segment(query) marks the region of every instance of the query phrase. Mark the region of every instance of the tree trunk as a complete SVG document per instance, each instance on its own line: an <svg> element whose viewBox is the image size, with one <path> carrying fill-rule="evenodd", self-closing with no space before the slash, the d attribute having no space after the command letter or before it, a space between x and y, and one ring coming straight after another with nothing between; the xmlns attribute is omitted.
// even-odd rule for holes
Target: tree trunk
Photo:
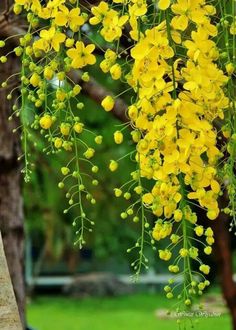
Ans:
<svg viewBox="0 0 236 330"><path fill-rule="evenodd" d="M229 230L228 229L228 225L230 220L228 216L223 213L221 213L220 217L215 221L211 222L211 226L214 232L215 241L214 246L214 252L221 284L223 294L231 314L232 322L232 329L236 330L236 287L235 283L233 279L232 254L230 243L231 239Z"/></svg>
<svg viewBox="0 0 236 330"><path fill-rule="evenodd" d="M15 298L11 281L8 269L2 241L1 232L0 235L0 278L1 287L0 294L0 330L22 330L22 327Z"/></svg>
<svg viewBox="0 0 236 330"><path fill-rule="evenodd" d="M16 298L21 319L24 326L25 324L24 310L25 308L25 291L24 286L23 263L23 221L22 202L20 184L21 177L20 172L20 165L17 159L18 159L20 152L20 137L18 133L13 134L12 129L20 125L17 119L10 121L8 119L11 111L12 103L6 100L6 96L12 87L8 89L0 89L0 230L2 234L5 252L9 270ZM13 73L17 71L17 62L14 57L9 57L8 62L0 65L0 72L1 82L3 81ZM0 29L0 39L3 33Z"/></svg>

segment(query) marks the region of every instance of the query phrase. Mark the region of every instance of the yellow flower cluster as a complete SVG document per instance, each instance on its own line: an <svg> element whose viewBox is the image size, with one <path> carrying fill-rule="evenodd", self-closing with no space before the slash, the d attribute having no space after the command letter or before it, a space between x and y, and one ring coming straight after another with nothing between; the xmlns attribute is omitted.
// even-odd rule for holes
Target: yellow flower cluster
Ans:
<svg viewBox="0 0 236 330"><path fill-rule="evenodd" d="M211 37L217 34L215 27L210 22L209 15L214 14L215 10L213 6L206 5L204 1L188 1L180 0L171 6L172 11L175 15L170 22L166 21L151 29L147 29L131 52L134 63L131 73L128 77L128 82L138 93L138 101L130 107L128 112L133 125L142 132L142 137L138 143L137 148L142 176L157 181L152 192L153 198L147 195L155 215L161 216L164 209L164 217L171 218L181 199L179 179L180 174L183 178L185 185L193 191L188 194L188 198L197 200L201 206L208 210L207 215L210 219L215 219L219 213L217 200L221 185L217 183L215 166L222 154L217 147L217 136L212 124L213 119L224 117L224 111L228 106L228 99L224 94L223 88L228 79L218 67L215 62L219 55L216 45ZM185 63L181 58L174 58L174 41L178 47L179 40L175 40L179 30L185 30L190 22L195 23L195 27L190 36L184 40L180 41L180 45L186 50L186 59ZM165 193L156 187L165 186ZM169 34L172 38L173 45L170 45Z"/></svg>
<svg viewBox="0 0 236 330"><path fill-rule="evenodd" d="M165 218L171 218L171 217L176 209L178 204L181 199L181 195L179 192L180 187L178 182L177 180L177 184L172 183L174 182L168 181L165 182L157 181L153 188L151 193L146 193L143 197L143 203L149 206L151 205L153 213L158 217L163 215L164 213Z"/></svg>
<svg viewBox="0 0 236 330"><path fill-rule="evenodd" d="M96 25L100 23L102 23L103 26L100 32L106 41L111 42L120 38L122 34L122 29L128 19L128 15L120 15L120 12L117 11L113 9L111 9L107 3L103 1L101 1L97 7L93 7L91 11L94 16L89 20L90 24L92 25Z"/></svg>
<svg viewBox="0 0 236 330"><path fill-rule="evenodd" d="M127 110L133 131L131 135L136 145L136 160L138 169L130 175L138 183L134 190L139 196L141 204L152 212L158 218L153 229L150 233L155 242L170 237L171 245L163 250L158 250L160 259L168 261L172 258L171 246L181 245L178 256L174 263L168 267L171 272L177 273L181 270L180 260L184 258L188 267L182 272L191 274L189 257L200 262L199 272L207 275L211 269L200 261L198 248L193 245L191 230L193 226L197 237L206 236L206 244L204 243L204 253L208 255L213 251L211 246L214 242L213 233L210 227L206 230L197 224L197 214L191 210L190 204L198 205L205 210L208 218L214 221L219 215L218 199L221 192L221 186L217 168L219 161L223 156L214 122L225 120L225 113L231 105L225 87L236 70L234 64L228 61L223 68L219 65L222 54L216 41L218 30L212 17L216 15L216 9L212 3L205 0L157 0L158 19L151 21L148 16L149 4L144 0L113 0L113 6L103 1L97 6L92 8L93 17L89 19L91 24L102 24L101 34L108 43L118 40L118 49L120 36L129 33L132 46L128 51L131 56L129 73L118 64L119 55L113 48L106 51L100 67L104 73L110 72L113 79L124 78L137 96ZM103 108L107 111L113 110L115 99L109 96L102 101ZM114 136L115 142L121 144L124 136L117 131ZM188 283L190 294L196 294L195 281ZM235 34L235 20L227 29L227 34ZM205 281L198 284L199 295L209 283ZM110 169L114 172L118 167L118 162L111 160ZM143 215L142 232L150 226ZM117 188L114 193L118 198L123 194L122 190ZM149 179L148 189L142 188L142 182L147 182ZM176 233L172 234L177 222L180 223ZM191 304L191 300L185 297L185 305ZM127 218L129 214L128 209L121 218ZM141 255L138 265L145 264ZM169 288L167 294L170 299L173 295ZM134 261L134 270L141 269ZM143 252L143 247L138 240L137 245ZM128 19L129 29L123 28ZM181 234L176 234L181 228Z"/></svg>
<svg viewBox="0 0 236 330"><path fill-rule="evenodd" d="M172 224L168 222L165 222L163 223L162 219L158 219L156 223L152 234L154 239L158 241L161 239L163 239L170 235L171 235L172 231Z"/></svg>
<svg viewBox="0 0 236 330"><path fill-rule="evenodd" d="M67 6L65 0L50 0L43 6L39 0L15 0L15 11L19 14L24 7L29 13L27 18L32 27L36 28L39 23L39 19L44 20L51 20L50 28L45 29L41 29L38 39L33 42L32 45L27 45L26 50L26 54L32 56L40 57L42 53L47 53L53 50L58 53L63 43L65 43L67 49L67 54L71 61L70 66L75 69L82 68L87 65L91 65L96 62L96 58L92 53L96 47L92 44L85 46L81 40L76 43L75 48L74 45L75 39L67 37L67 31L71 31L73 34L81 28L87 20L88 16L85 12L81 13L80 7L70 8L75 2L72 0L68 2Z"/></svg>

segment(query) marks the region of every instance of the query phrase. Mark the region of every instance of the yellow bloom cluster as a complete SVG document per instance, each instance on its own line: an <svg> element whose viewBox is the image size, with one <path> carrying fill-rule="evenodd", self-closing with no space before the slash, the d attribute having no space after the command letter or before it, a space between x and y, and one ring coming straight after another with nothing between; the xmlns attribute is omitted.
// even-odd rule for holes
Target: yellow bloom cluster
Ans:
<svg viewBox="0 0 236 330"><path fill-rule="evenodd" d="M218 33L210 21L209 15L215 14L214 6L205 5L205 1L188 1L180 0L170 7L175 15L170 22L165 22L151 29L147 29L131 52L134 63L131 73L128 77L128 82L137 91L138 99L136 103L131 106L128 112L134 126L143 133L137 146L142 176L157 181L152 191L153 199L149 197L155 214L161 216L163 208L165 217L170 218L181 199L181 192L177 193L180 187L178 176L182 175L185 185L190 187L193 192L188 193L188 198L197 200L201 206L208 210L207 215L210 219L215 219L219 213L217 200L220 190L220 186L216 180L216 173L215 166L222 154L217 147L216 133L211 122L217 118L223 119L225 110L228 106L228 99L224 94L223 88L228 79L218 67L215 62L219 55L215 42L210 38ZM182 40L181 44L186 50L187 59L183 64L181 58L174 59L174 43L177 30L185 30L190 22L195 23L195 28L187 40ZM169 195L170 199L163 197L164 192L156 187L165 186L165 196ZM170 45L168 31L172 37L173 45ZM181 29L179 25L181 21Z"/></svg>
<svg viewBox="0 0 236 330"><path fill-rule="evenodd" d="M122 29L124 25L127 21L129 16L125 15L120 15L120 12L117 11L113 9L111 9L107 3L103 1L101 1L97 7L93 7L91 11L92 11L93 15L94 15L89 21L91 25L96 25L100 23L102 23L103 27L100 32L106 41L111 42L120 38L122 34Z"/></svg>
<svg viewBox="0 0 236 330"><path fill-rule="evenodd" d="M158 219L156 223L152 234L154 239L158 241L161 239L165 238L170 235L171 235L172 231L172 224L168 222L163 222L162 219Z"/></svg>
<svg viewBox="0 0 236 330"><path fill-rule="evenodd" d="M155 242L170 237L171 246L181 245L178 256L174 263L168 267L171 272L177 273L181 270L180 259L187 259L186 264L190 265L189 257L199 262L199 249L194 246L190 231L193 226L197 237L206 236L203 250L208 255L213 251L211 246L214 242L213 233L210 227L206 230L197 224L197 214L191 210L190 204L198 205L205 210L208 218L214 221L219 215L218 199L221 192L221 184L217 169L220 160L223 156L214 123L225 120L225 114L231 106L226 89L230 77L235 71L234 63L228 61L223 68L219 65L222 54L217 42L218 30L212 17L216 15L216 9L212 2L204 0L158 0L156 4L159 17L151 23L148 14L150 5L144 0L113 0L113 6L103 1L97 6L92 8L93 17L89 19L91 24L102 24L101 34L108 43L118 40L118 49L120 36L129 33L131 46L128 51L131 56L129 73L118 65L119 54L113 48L106 51L100 67L104 73L110 72L113 79L124 78L136 95L127 112L133 130L131 134L136 146L136 160L138 169L131 174L133 180L138 182L134 191L138 193L142 206L150 210L158 219L150 233ZM160 259L168 261L173 257L170 246L163 250L158 250ZM106 111L113 110L115 100L109 96L103 100L102 105ZM199 269L202 274L209 274L210 266L200 263ZM235 20L228 25L227 35L235 33ZM195 282L188 283L190 294L196 294ZM119 144L124 138L117 131L114 136L115 142ZM198 284L199 295L209 283L205 281ZM118 169L118 163L113 160L109 167L112 171ZM180 223L177 231L181 229L181 235L171 234L177 224ZM143 232L150 226L143 216ZM117 188L115 192L116 196L122 196L122 190ZM142 188L142 183L148 180L148 189ZM168 287L167 295L170 299L173 295ZM189 305L192 301L185 297L185 304ZM123 213L125 219L130 215L128 211ZM145 264L141 255L139 265ZM135 261L133 269L140 269ZM129 28L124 28L128 18ZM183 270L191 274L191 268ZM140 248L140 240L136 245Z"/></svg>
<svg viewBox="0 0 236 330"><path fill-rule="evenodd" d="M92 53L96 47L92 44L85 46L82 41L78 41L74 48L74 38L67 38L67 31L71 31L73 33L78 32L87 20L88 16L85 12L81 13L80 7L71 8L75 1L57 0L50 0L43 6L39 0L15 0L15 7L18 14L21 12L22 8L26 9L29 13L27 18L32 27L36 28L39 23L39 19L44 20L52 20L49 29L42 29L39 34L39 38L34 41L31 46L30 43L26 49L26 54L33 56L40 57L42 52L47 53L53 50L58 53L63 43L68 47L67 54L71 61L71 67L76 69L81 68L87 65L91 65L96 62L96 58Z"/></svg>
<svg viewBox="0 0 236 330"><path fill-rule="evenodd" d="M166 218L170 218L173 214L177 207L177 205L181 199L181 193L180 195L179 190L180 188L179 183L175 184L172 183L174 182L168 181L165 182L157 181L152 190L152 193L148 193L144 195L143 196L143 203L149 205L151 205L153 213L157 216L162 216L164 212L165 219Z"/></svg>

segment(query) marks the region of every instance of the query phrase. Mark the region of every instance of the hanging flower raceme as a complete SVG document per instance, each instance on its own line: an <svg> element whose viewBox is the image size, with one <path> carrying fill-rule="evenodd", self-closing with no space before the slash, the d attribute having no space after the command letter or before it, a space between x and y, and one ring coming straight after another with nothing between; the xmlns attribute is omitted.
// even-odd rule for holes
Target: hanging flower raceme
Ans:
<svg viewBox="0 0 236 330"><path fill-rule="evenodd" d="M42 3L38 0L15 0L14 10L16 14L25 13L29 27L27 34L20 39L20 45L15 50L15 54L22 57L21 86L21 110L15 105L14 111L21 116L23 124L23 138L25 147L31 128L40 129L47 141L46 152L55 154L64 151L71 153L71 160L60 169L64 179L59 183L59 188L64 188L68 181L71 186L66 194L69 201L68 210L77 205L80 214L73 224L76 228L80 247L84 242L84 228L94 223L87 218L83 203L83 195L94 205L96 201L85 185L81 167L84 162L90 165L93 174L97 173L98 167L91 161L96 154L95 145L102 144L102 136L95 134L94 145L86 145L82 138L86 127L79 114L84 105L80 98L82 87L79 83L89 81L89 74L84 70L88 66L97 65L95 52L97 46L104 51L104 57L99 63L100 69L114 80L120 80L127 85L127 90L133 93L127 111L135 151L128 156L136 162L136 170L131 173L131 180L113 191L116 197L123 197L131 203L121 215L122 219L132 218L134 222L140 224L141 233L134 246L127 251L138 250L138 257L131 263L137 276L143 267L148 268L148 259L144 252L144 244L148 241L161 260L168 262L168 270L183 277L182 291L176 295L187 306L191 305L193 296L201 293L210 283L205 277L211 270L199 257L201 250L207 255L211 254L214 241L213 233L210 227L206 228L198 219L198 208L205 212L208 219L215 220L221 211L218 202L226 181L229 198L229 206L225 208L225 213L230 214L236 224L235 195L236 184L234 170L236 150L235 103L234 97L235 51L235 16L228 14L225 4L202 0L162 0L151 2L143 0L114 0L110 2L101 1L89 10L74 0L50 0ZM117 97L110 93L100 103L106 112L114 111ZM126 124L114 132L114 141L118 146L125 141ZM172 279L165 288L166 296L171 299L178 291ZM118 171L121 158L110 160L109 167L111 172ZM27 180L30 173L28 152L26 148L24 170ZM26 103L31 105L34 118L31 122L25 113ZM222 48L218 28L223 26L225 42ZM90 32L95 28L100 34L94 43ZM217 21L217 10L228 18ZM223 168L221 164L227 152L229 156ZM161 239L168 245L163 249L159 246ZM8 56L1 56L0 61L5 64ZM92 185L96 186L99 182L92 177ZM226 140L227 146L222 145L222 134ZM151 223L149 212L155 219L155 224ZM196 238L201 240L201 246L196 246ZM192 268L192 259L198 270ZM3 87L7 87L7 82L3 82ZM99 44L101 37L105 40ZM2 40L1 47L6 45Z"/></svg>
<svg viewBox="0 0 236 330"><path fill-rule="evenodd" d="M159 1L158 5L160 10L166 10L164 14L165 18L161 23L151 28L141 28L137 21L138 14L133 9L134 5L131 0L128 7L123 6L130 15L131 36L137 43L129 50L133 61L130 72L125 76L129 85L133 88L137 96L135 102L128 108L128 113L133 129L134 136L138 133L138 138L133 140L137 143L136 161L138 165L136 176L138 186L145 180L151 180L153 187L149 192L142 194L140 202L145 208L150 209L155 216L163 218L157 220L152 232L153 239L158 241L169 236L176 223L179 223L176 234L178 238L172 237L169 249L159 251L159 256L162 260L169 261L172 257L171 249L177 246L182 246L179 251L179 256L169 267L170 272L184 272L185 286L193 286L189 293L184 292L179 296L188 306L191 302L191 295L196 293L191 267L190 258L199 262L200 280L199 284L201 291L209 284L201 280L210 270L209 266L202 264L198 254L198 248L194 246L194 239L191 227L199 234L199 227L196 214L190 207L193 203L206 210L207 217L212 220L216 219L219 214L218 198L221 192L221 187L217 166L223 154L218 146L217 132L213 125L214 120L223 120L229 105L229 100L224 89L228 82L228 78L217 64L220 53L213 38L217 36L217 28L211 21L210 17L216 13L215 7L203 0L199 1L178 0L171 5L171 1ZM204 254L210 254L214 240L212 232L203 246ZM101 63L101 67L104 72L108 72L116 60L115 55L110 62L105 54L105 60ZM146 13L144 2L141 1L143 10L140 14L141 20ZM144 227L147 220L144 215ZM134 269L139 269L134 262ZM169 289L166 296L170 297ZM188 31L184 35L181 31Z"/></svg>
<svg viewBox="0 0 236 330"><path fill-rule="evenodd" d="M22 57L21 86L21 108L14 110L22 117L25 147L32 128L38 130L45 136L47 143L44 150L47 154L56 154L60 152L66 152L70 154L68 163L61 168L62 180L57 186L62 189L67 189L68 208L63 212L67 213L71 208L78 208L78 215L73 223L78 237L76 241L80 247L85 243L84 232L86 228L90 231L94 223L88 218L83 204L86 199L92 204L97 203L90 190L90 186L99 184L94 176L98 171L98 167L92 162L96 152L94 146L101 143L102 137L91 132L94 136L94 145L90 146L83 142L83 134L86 129L84 124L81 120L79 112L83 109L84 105L80 100L81 87L78 81L85 82L89 81L89 75L86 71L80 73L81 78L74 79L73 69L83 69L87 66L95 64L96 59L93 53L95 48L94 44L85 44L81 37L81 29L88 19L88 15L75 1L57 0L51 0L43 3L37 0L15 0L14 10L16 14L25 13L29 26L28 33L20 39L20 46L15 50L15 54ZM31 172L28 152L25 148L25 165L24 171L27 182ZM87 164L91 173L91 182L87 187L84 183L85 177L81 170ZM30 106L35 118L28 119L25 113L26 106Z"/></svg>

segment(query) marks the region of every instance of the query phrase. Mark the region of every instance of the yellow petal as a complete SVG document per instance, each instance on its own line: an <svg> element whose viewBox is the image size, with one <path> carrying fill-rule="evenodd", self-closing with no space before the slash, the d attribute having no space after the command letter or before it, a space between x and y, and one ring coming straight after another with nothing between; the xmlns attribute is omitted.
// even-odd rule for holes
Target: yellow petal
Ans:
<svg viewBox="0 0 236 330"><path fill-rule="evenodd" d="M167 10L165 9L169 8L170 4L170 0L160 0L158 6L160 10Z"/></svg>
<svg viewBox="0 0 236 330"><path fill-rule="evenodd" d="M188 81L190 82L186 82L184 85L184 89L192 91L190 90L193 90L197 88L197 84L193 81Z"/></svg>
<svg viewBox="0 0 236 330"><path fill-rule="evenodd" d="M94 51L95 47L95 45L94 44L90 44L86 46L86 52L91 53Z"/></svg>
<svg viewBox="0 0 236 330"><path fill-rule="evenodd" d="M214 193L218 194L220 191L220 187L219 183L215 180L212 180L211 183L211 188Z"/></svg>
<svg viewBox="0 0 236 330"><path fill-rule="evenodd" d="M181 16L174 16L171 22L171 24L174 29L184 31L188 26L188 17L184 15L179 15Z"/></svg>
<svg viewBox="0 0 236 330"><path fill-rule="evenodd" d="M96 57L95 56L91 54L91 55L86 56L86 63L90 65L92 65L96 63Z"/></svg>
<svg viewBox="0 0 236 330"><path fill-rule="evenodd" d="M153 203L153 199L154 199L152 194L151 193L147 193L143 195L142 201L146 204L152 204Z"/></svg>
<svg viewBox="0 0 236 330"><path fill-rule="evenodd" d="M55 20L56 25L60 26L64 26L66 25L68 20L67 19L66 15L62 12L58 12L56 15Z"/></svg>

